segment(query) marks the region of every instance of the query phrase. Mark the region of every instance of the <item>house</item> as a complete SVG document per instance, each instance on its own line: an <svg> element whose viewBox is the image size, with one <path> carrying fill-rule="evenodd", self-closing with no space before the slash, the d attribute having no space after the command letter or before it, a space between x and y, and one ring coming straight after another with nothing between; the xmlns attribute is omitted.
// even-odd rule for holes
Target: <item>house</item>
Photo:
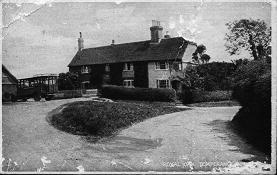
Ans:
<svg viewBox="0 0 277 175"><path fill-rule="evenodd" d="M191 62L192 55L197 47L196 43L186 40L182 37L171 37L167 34L163 36L163 28L158 21L153 20L150 28L151 40L119 44L115 44L113 40L111 45L92 48L84 48L84 41L80 31L80 37L78 40L78 49L79 49L68 66L70 71L81 75L82 87L86 89L91 88L97 88L104 84L108 84L129 87L158 88L173 88L180 92L181 88L181 83L179 82L179 78L184 76L183 71Z"/></svg>
<svg viewBox="0 0 277 175"><path fill-rule="evenodd" d="M4 65L2 65L2 101L10 101L14 99L15 96L16 98L17 92L17 83L18 81L15 76L12 75Z"/></svg>

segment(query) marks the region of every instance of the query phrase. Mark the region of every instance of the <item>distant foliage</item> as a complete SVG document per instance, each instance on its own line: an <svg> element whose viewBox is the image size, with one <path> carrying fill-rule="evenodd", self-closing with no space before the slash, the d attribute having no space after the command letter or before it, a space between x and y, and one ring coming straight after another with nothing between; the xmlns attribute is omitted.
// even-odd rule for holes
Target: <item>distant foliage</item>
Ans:
<svg viewBox="0 0 277 175"><path fill-rule="evenodd" d="M80 88L81 83L79 75L74 73L68 72L66 73L60 73L58 79L58 89L61 90L69 90L80 89L81 87Z"/></svg>
<svg viewBox="0 0 277 175"><path fill-rule="evenodd" d="M212 62L212 63L197 65L199 66L193 66L187 69L185 73L185 78L183 81L185 86L189 87L191 89L198 89L207 91L220 90L229 90L231 89L232 81L232 75L235 69L235 64L231 63L219 62Z"/></svg>

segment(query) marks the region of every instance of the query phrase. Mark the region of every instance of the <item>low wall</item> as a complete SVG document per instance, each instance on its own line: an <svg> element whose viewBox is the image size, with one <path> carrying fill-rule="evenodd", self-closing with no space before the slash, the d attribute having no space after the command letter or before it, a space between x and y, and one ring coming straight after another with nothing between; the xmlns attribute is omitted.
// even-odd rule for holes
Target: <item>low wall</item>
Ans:
<svg viewBox="0 0 277 175"><path fill-rule="evenodd" d="M55 92L53 99L60 99L71 98L75 98L82 97L82 90L64 90L60 91L59 90L56 94Z"/></svg>

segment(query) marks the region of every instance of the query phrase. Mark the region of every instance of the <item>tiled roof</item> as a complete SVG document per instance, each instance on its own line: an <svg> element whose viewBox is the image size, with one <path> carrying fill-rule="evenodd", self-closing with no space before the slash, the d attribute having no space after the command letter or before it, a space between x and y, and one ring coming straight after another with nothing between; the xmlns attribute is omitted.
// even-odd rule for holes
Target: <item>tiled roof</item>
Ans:
<svg viewBox="0 0 277 175"><path fill-rule="evenodd" d="M188 44L196 45L195 43L188 41L181 37L173 37L175 38L163 39L157 44L150 44L150 40L144 41L112 45L100 47L84 49L82 51L78 51L68 66L76 66L98 64L102 64L122 62L148 61L165 60L180 60L186 50Z"/></svg>

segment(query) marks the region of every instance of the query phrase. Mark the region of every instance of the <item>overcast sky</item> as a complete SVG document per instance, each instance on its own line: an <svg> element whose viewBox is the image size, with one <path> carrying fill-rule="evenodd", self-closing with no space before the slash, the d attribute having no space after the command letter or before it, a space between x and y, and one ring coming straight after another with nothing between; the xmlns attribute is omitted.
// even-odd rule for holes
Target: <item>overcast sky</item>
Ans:
<svg viewBox="0 0 277 175"><path fill-rule="evenodd" d="M207 52L211 57L211 61L229 61L236 58L230 57L225 50L224 44L225 42L224 37L227 30L225 24L230 21L244 18L263 19L270 25L271 7L269 3L263 2L236 2L238 3L217 2L191 3L193 2L163 3L159 2L153 3L146 2L126 3L80 3L57 3L54 2L45 4L23 4L7 3L2 5L3 25L2 56L2 63L18 78L28 77L41 73L57 73L69 71L67 66L77 51L77 40L80 30L83 34L85 48L101 46L110 44L113 38L116 44L146 40L150 40L150 32L151 20L160 20L165 32L168 31L171 36L182 36L186 39L194 41L198 44L204 44L207 48ZM246 54L243 54L237 58L242 57Z"/></svg>

